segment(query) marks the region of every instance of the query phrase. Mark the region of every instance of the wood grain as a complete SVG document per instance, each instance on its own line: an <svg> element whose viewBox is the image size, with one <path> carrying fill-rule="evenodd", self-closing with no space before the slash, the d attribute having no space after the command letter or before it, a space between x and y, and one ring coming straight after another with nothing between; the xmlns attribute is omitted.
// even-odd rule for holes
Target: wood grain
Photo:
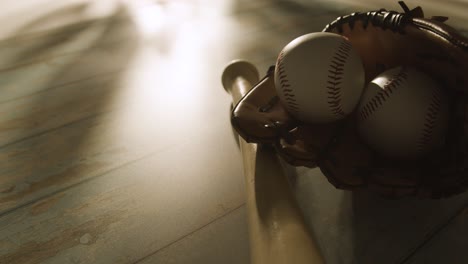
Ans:
<svg viewBox="0 0 468 264"><path fill-rule="evenodd" d="M0 43L0 57L2 61L0 67L0 84L2 88L0 103L12 100L38 92L95 76L125 69L136 47L136 28L129 19L109 19L96 22L90 22L78 31L68 31L66 26L58 35L44 35L31 40L17 40L6 43Z"/></svg>
<svg viewBox="0 0 468 264"><path fill-rule="evenodd" d="M103 176L62 191L38 202L17 209L14 214L7 214L0 218L0 244L7 245L0 250L0 263L39 263L43 261L66 262L73 258L82 262L125 263L132 262L157 250L235 209L243 203L243 185L237 153L223 151L227 148L235 149L234 139L226 143L224 138L215 139L212 133L196 137L197 143L187 143L161 152L110 172ZM214 159L222 162L213 163ZM176 166L184 163L187 166Z"/></svg>
<svg viewBox="0 0 468 264"><path fill-rule="evenodd" d="M438 229L427 237L426 243L414 248L410 255L403 259L402 263L420 264L453 263L463 263L468 261L468 252L466 252L466 247L467 243L466 239L468 236L468 228L467 224L468 218L468 208L465 203L465 207L458 212L453 218L448 221Z"/></svg>
<svg viewBox="0 0 468 264"><path fill-rule="evenodd" d="M247 218L245 204L228 214L207 225L184 238L143 258L135 263L143 264L164 263L190 264L192 263L223 263L230 264L249 263L250 256L250 252L248 240L248 233L246 219ZM186 254L179 254L182 252Z"/></svg>
<svg viewBox="0 0 468 264"><path fill-rule="evenodd" d="M415 248L426 241L428 235L432 233L442 225L446 224L468 201L468 193L448 199L438 200L416 200L412 199L390 200L366 193L354 193L336 189L328 183L318 169L308 170L298 170L292 167L290 175L295 183L294 192L305 215L306 221L316 235L319 246L326 260L331 263L399 263Z"/></svg>
<svg viewBox="0 0 468 264"><path fill-rule="evenodd" d="M310 231L306 225L301 212L295 201L285 174L276 153L274 147L249 143L239 137L239 142L242 156L246 189L246 203L249 231L251 258L251 263L256 264L279 263L310 263L319 264L324 262ZM259 73L254 65L246 61L237 60L230 63L223 72L222 81L224 88L232 97L233 105L237 105L241 99L248 93L259 80Z"/></svg>
<svg viewBox="0 0 468 264"><path fill-rule="evenodd" d="M381 1L353 2L343 0L338 3L295 1L256 1L216 2L207 7L195 1L156 1L167 16L178 23L167 23L152 35L145 35L135 22L136 14L121 10L116 1L104 1L117 8L103 16L88 16L85 12L91 5L82 6L83 1L28 0L24 1L4 0L0 12L0 22L7 26L0 29L0 182L0 263L211 263L244 263L249 256L243 205L245 201L240 158L228 118L230 98L221 90L220 77L224 65L233 58L247 58L259 66L261 74L274 63L278 51L294 37L320 29L337 16L356 11L355 5L384 7ZM466 202L466 196L437 202L421 201L392 202L365 195L353 195L334 190L320 173L302 168L290 169L297 197L328 263L395 263L412 254L414 263L436 262L446 256L464 260L464 216L452 217ZM450 15L450 23L465 25L463 5L458 3L453 16L444 10L454 10L450 1L439 4L430 0L428 15ZM426 238L442 225L446 226L431 241Z"/></svg>

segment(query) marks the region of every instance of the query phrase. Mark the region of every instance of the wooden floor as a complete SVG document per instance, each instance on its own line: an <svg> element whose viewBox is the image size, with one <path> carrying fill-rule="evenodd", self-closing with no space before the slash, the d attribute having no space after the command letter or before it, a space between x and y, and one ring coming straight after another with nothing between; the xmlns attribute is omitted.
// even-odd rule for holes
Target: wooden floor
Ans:
<svg viewBox="0 0 468 264"><path fill-rule="evenodd" d="M3 0L0 21L3 25L0 31L0 263L110 263L249 263L249 250L244 201L244 187L240 154L229 121L230 97L222 90L220 76L224 66L232 59L245 58L257 65L262 73L274 63L279 50L292 39L302 34L321 30L329 22L340 15L382 8L400 10L397 4L382 0L354 2L350 0L324 1L227 0L219 1L186 0L168 1L119 0L85 1L31 0L23 1ZM383 263L468 263L468 193L444 200L411 200L389 201L364 193L351 193L334 189L317 170L286 167L299 203L328 263ZM448 15L450 25L468 33L468 2L461 0L439 2L432 0L423 5L427 15ZM406 1L413 8L419 1Z"/></svg>

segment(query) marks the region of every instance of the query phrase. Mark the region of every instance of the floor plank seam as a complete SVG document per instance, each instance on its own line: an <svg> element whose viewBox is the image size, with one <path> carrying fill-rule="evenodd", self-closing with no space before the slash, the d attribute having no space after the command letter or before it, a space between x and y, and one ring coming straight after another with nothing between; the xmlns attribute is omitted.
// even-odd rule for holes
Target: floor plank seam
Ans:
<svg viewBox="0 0 468 264"><path fill-rule="evenodd" d="M130 263L135 264L139 263L147 258L157 254L167 248L190 236L202 230L212 224L224 218L245 206L245 202L244 202L231 210L218 217L203 225L192 231L181 237L180 237L169 243L156 250L145 256L133 262Z"/></svg>
<svg viewBox="0 0 468 264"><path fill-rule="evenodd" d="M62 188L49 193L32 200L16 206L12 208L6 210L0 213L0 218L1 218L17 210L51 197L58 194L66 192L68 190L89 182L99 179L106 176L112 172L123 168L137 162L141 161L165 150L164 147L162 150L160 149L147 154L143 156L130 161L124 163L108 170L100 174L87 178L83 180Z"/></svg>
<svg viewBox="0 0 468 264"><path fill-rule="evenodd" d="M39 94L63 87L76 84L82 82L84 82L101 78L101 77L105 77L115 75L122 72L125 69L121 68L123 69L117 69L113 71L105 72L85 77L75 80L55 85L47 87L38 91L33 92L25 95L2 101L0 101L0 105L5 103L9 103L22 99L38 95Z"/></svg>
<svg viewBox="0 0 468 264"><path fill-rule="evenodd" d="M83 49L73 50L62 53L55 54L45 57L36 58L28 61L24 61L20 63L9 65L11 66L0 68L0 73L4 73L9 71L13 71L21 68L24 67L32 65L36 63L39 63L65 56L73 55L73 54L93 51L103 49L99 47L93 47L89 49ZM133 40L122 39L103 43L106 44L120 44L132 41Z"/></svg>
<svg viewBox="0 0 468 264"><path fill-rule="evenodd" d="M0 68L0 73L11 71L22 67L31 65L35 63L38 63L69 55L71 55L82 52L87 52L102 49L101 47L93 47L90 49L77 49L55 54L40 58L36 58L28 61L24 61L20 63L11 65L7 67ZM125 43L125 42L134 41L124 38L107 42L107 41L103 44L112 44L110 45ZM122 19L116 19L115 21L111 20L110 22L122 22L126 20ZM52 34L50 35L45 35L40 37L47 37L56 35L60 36L62 34ZM130 19L130 17L122 17L130 21L128 23L134 23ZM63 33L63 35L69 34L71 33ZM0 48L2 44L0 39ZM61 29L63 28L58 28Z"/></svg>
<svg viewBox="0 0 468 264"><path fill-rule="evenodd" d="M409 251L407 255L402 258L403 259L398 262L398 264L409 264L412 258L429 243L435 237L451 223L461 214L468 208L468 203L464 203L466 204L460 208L462 209L457 210L455 214L454 214L445 222L438 225L434 228L424 237L422 242L413 249Z"/></svg>
<svg viewBox="0 0 468 264"><path fill-rule="evenodd" d="M24 67L40 63L57 58L59 58L65 56L72 55L81 52L86 51L84 50L72 50L74 51L70 51L62 53L31 59L33 60L28 60L18 63L15 64L14 62L10 65L8 66L0 67L0 73L6 73L4 72L14 71Z"/></svg>
<svg viewBox="0 0 468 264"><path fill-rule="evenodd" d="M7 36L4 38L0 38L0 45L8 45L9 42L26 41L24 40L30 41L39 38L51 36L59 36L67 33L62 33L64 29L78 29L82 27L87 26L90 24L96 24L112 22L121 22L127 20L132 22L132 14L126 13L122 14L112 14L105 16L95 18L91 18L86 21L78 21L78 22L52 28L28 33L18 34Z"/></svg>
<svg viewBox="0 0 468 264"><path fill-rule="evenodd" d="M105 171L99 174L85 179L70 185L54 191L50 193L44 195L37 198L1 212L0 213L0 218L1 218L17 210L51 197L60 193L62 193L70 189L81 185L104 177L110 174L115 171L126 167L143 160L148 159L162 152L167 151L176 147L173 145L170 146L162 147L143 155L143 156L137 158L119 165L115 167ZM191 141L188 138L187 141ZM182 144L186 142L181 142Z"/></svg>
<svg viewBox="0 0 468 264"><path fill-rule="evenodd" d="M124 21L124 19L131 19L131 15L119 15L114 17L112 15L103 17L91 19L87 21L82 21L52 28L51 29L41 30L34 32L21 34L17 34L9 36L5 38L0 39L0 45L7 45L11 42L24 41L32 41L38 38L46 37L51 36L60 36L68 33L63 33L63 29L79 29L88 25L93 24Z"/></svg>
<svg viewBox="0 0 468 264"><path fill-rule="evenodd" d="M12 145L31 139L35 137L38 137L48 133L59 129L64 128L77 123L108 113L112 112L114 110L109 110L107 111L99 112L92 115L86 116L66 123L58 126L54 127L48 129L28 136L12 141L2 145L0 145L0 151Z"/></svg>

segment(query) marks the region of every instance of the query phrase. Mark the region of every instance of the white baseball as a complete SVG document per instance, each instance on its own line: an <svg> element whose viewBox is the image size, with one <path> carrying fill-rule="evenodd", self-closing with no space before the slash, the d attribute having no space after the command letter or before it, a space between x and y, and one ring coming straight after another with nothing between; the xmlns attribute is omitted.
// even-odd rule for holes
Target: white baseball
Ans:
<svg viewBox="0 0 468 264"><path fill-rule="evenodd" d="M280 53L276 63L275 74L275 85L279 98L291 115L303 122L322 123L332 122L343 118L353 111L357 105L364 88L364 70L362 61L347 39L341 35L324 32L305 34L295 39L285 46Z"/></svg>
<svg viewBox="0 0 468 264"><path fill-rule="evenodd" d="M449 112L448 105L448 97L429 76L413 68L397 67L386 71L375 78L366 88L357 111L357 125L360 136L368 145L381 154L390 157L408 159L417 158L434 149L444 144L445 136L448 125Z"/></svg>

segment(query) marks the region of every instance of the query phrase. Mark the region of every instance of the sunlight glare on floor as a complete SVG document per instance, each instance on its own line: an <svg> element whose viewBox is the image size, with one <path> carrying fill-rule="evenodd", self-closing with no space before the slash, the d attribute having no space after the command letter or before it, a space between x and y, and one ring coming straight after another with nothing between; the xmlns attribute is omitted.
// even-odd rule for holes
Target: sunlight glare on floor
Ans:
<svg viewBox="0 0 468 264"><path fill-rule="evenodd" d="M214 97L212 91L223 93L219 79L223 64L229 61L223 57L233 58L228 55L234 52L221 44L223 40L228 38L231 32L223 30L230 20L222 15L222 11L197 5L191 2L178 1L165 3L152 3L146 2L135 2L130 6L132 18L140 33L139 47L134 57L128 63L127 70L121 74L119 89L113 99L115 105L126 106L121 111L115 112L113 119L115 119L113 131L122 131L122 133L113 133L117 138L105 140L121 141L130 136L134 138L140 138L142 142L148 142L148 137L166 138L169 143L171 139L178 140L188 140L187 135L189 127L199 127L201 119L206 118L206 113L212 111ZM227 95L225 99L230 100Z"/></svg>

